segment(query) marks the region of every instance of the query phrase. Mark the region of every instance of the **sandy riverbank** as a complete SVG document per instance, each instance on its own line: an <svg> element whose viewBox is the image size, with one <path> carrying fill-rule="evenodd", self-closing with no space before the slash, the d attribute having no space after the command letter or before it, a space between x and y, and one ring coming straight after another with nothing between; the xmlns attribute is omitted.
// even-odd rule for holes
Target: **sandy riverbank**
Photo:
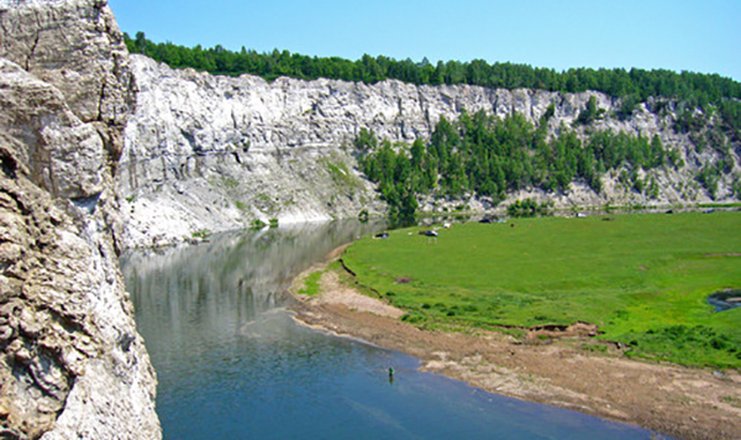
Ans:
<svg viewBox="0 0 741 440"><path fill-rule="evenodd" d="M401 351L417 357L422 361L423 369L465 381L474 386L499 394L559 406L638 425L679 438L694 439L737 439L741 437L741 375L738 371L715 372L710 370L634 361L623 357L616 348L603 353L592 353L582 347L590 338L590 326L576 326L561 334L548 334L548 338L537 337L536 332L520 340L501 333L488 331L446 332L421 330L400 320L403 312L380 301L366 296L343 284L336 273L327 270L320 279L321 294L311 298L295 295L295 319L302 324L334 333L354 337L382 347ZM296 279L291 290L294 294L301 285L304 274ZM340 255L344 247L331 252L328 261Z"/></svg>

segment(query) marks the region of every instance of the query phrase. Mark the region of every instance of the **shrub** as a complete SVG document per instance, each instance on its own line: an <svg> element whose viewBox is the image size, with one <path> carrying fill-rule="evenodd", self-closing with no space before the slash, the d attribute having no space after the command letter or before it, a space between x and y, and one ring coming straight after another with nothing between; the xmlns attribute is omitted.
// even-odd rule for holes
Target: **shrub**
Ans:
<svg viewBox="0 0 741 440"><path fill-rule="evenodd" d="M204 239L211 235L211 231L207 229L201 229L192 232L192 237L196 239Z"/></svg>
<svg viewBox="0 0 741 440"><path fill-rule="evenodd" d="M530 217L550 215L551 213L552 202L548 201L540 203L530 198L516 201L507 208L508 215L512 217Z"/></svg>
<svg viewBox="0 0 741 440"><path fill-rule="evenodd" d="M254 219L251 223L250 228L254 230L256 230L263 229L266 225L266 223L259 219Z"/></svg>

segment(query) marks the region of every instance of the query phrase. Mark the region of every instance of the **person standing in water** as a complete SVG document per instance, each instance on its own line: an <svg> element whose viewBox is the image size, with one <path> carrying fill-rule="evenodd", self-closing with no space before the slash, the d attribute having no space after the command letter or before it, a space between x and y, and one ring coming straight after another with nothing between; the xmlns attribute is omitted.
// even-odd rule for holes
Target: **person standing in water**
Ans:
<svg viewBox="0 0 741 440"><path fill-rule="evenodd" d="M391 367L390 366L388 370L389 378L389 383L392 384L393 384L394 378L394 369Z"/></svg>

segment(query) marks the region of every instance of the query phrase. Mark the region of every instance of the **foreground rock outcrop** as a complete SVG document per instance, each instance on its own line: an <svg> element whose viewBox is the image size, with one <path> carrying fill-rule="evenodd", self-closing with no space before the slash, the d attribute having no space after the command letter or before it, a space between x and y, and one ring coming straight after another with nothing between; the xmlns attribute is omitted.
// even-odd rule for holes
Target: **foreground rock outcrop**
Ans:
<svg viewBox="0 0 741 440"><path fill-rule="evenodd" d="M122 129L134 98L121 34L105 1L89 0L51 1L0 1L0 257L0 438L159 438L161 434L154 406L156 379L141 337L136 331L131 304L118 265L117 232L120 228L119 207L113 187L113 173L122 145Z"/></svg>
<svg viewBox="0 0 741 440"><path fill-rule="evenodd" d="M126 246L150 246L189 238L195 232L247 227L255 219L277 218L280 223L357 216L360 211L381 212L384 208L373 189L358 172L353 140L362 128L372 129L379 137L406 142L429 135L441 116L455 120L463 110L474 112L480 110L502 116L517 112L536 123L552 104L555 111L548 125L552 134L563 124L570 127L592 95L608 117L578 131L583 137L588 129L608 129L646 136L659 135L664 144L677 152L686 165L680 169L666 168L651 172L662 190L654 201L619 184L617 173L605 177L603 193L598 194L576 181L569 192L557 195L528 190L510 197L535 196L554 200L558 206L649 203L658 204L707 201L711 198L694 178L699 168L718 159L718 154L708 147L700 154L688 135L673 131L675 115L672 103L661 103L665 110L659 111L655 101L641 104L627 121L615 117L621 101L597 92L570 94L533 90L496 90L473 86L417 86L392 80L371 85L324 79L309 81L281 78L271 82L249 75L233 78L199 73L191 69L174 70L141 55L132 55L132 69L139 92L137 109L128 122L116 186L125 199ZM731 177L721 180L718 195L720 199L731 197ZM487 207L473 199L465 202L482 209ZM737 153L733 153L735 173L739 170Z"/></svg>

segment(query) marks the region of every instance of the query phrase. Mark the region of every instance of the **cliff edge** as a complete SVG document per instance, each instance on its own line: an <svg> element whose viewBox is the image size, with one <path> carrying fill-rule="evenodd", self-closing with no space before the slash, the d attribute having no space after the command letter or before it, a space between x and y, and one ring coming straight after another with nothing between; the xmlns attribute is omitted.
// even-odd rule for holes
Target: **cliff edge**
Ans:
<svg viewBox="0 0 741 440"><path fill-rule="evenodd" d="M105 0L0 0L0 421L0 438L76 438L158 438L162 436L154 407L156 379L141 337L136 331L132 308L118 265L119 208L113 185L114 170L123 145L123 128L134 101L127 55L121 34Z"/></svg>

